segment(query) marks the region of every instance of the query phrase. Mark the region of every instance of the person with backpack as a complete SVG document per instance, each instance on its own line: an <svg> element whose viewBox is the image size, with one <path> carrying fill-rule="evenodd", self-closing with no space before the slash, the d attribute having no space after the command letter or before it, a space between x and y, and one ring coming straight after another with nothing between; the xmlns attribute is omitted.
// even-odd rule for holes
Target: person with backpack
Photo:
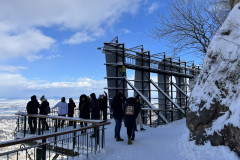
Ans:
<svg viewBox="0 0 240 160"><path fill-rule="evenodd" d="M134 131L136 124L136 119L138 115L139 111L139 109L136 104L135 98L131 97L132 98L128 98L126 103L124 107L124 119L125 127L127 128L128 142L129 145L132 144L132 136L136 136L134 135Z"/></svg>
<svg viewBox="0 0 240 160"><path fill-rule="evenodd" d="M30 100L27 104L26 110L27 108L27 113L30 114L38 114L39 101L38 103L36 96L34 95L32 96L31 97L31 102ZM30 133L33 134L36 132L37 126L37 118L35 117L28 117L28 122L30 130Z"/></svg>
<svg viewBox="0 0 240 160"><path fill-rule="evenodd" d="M40 114L44 115L48 115L50 112L49 101L48 103L47 98L46 100L44 95L40 98L41 104L39 107L40 111ZM45 130L46 127L46 130L49 130L49 128L48 124L46 120L46 118L40 118L40 119L42 126L42 130Z"/></svg>
<svg viewBox="0 0 240 160"><path fill-rule="evenodd" d="M53 107L52 108L52 109L57 108L58 108L58 116L62 116L65 117L68 113L68 105L65 101L65 97L62 97L60 102L59 102ZM60 124L62 128L64 125L65 120L58 120L58 127L60 127Z"/></svg>
<svg viewBox="0 0 240 160"><path fill-rule="evenodd" d="M69 98L68 109L68 117L73 117L74 113L74 110L76 106L72 98ZM69 124L69 126L72 126L73 125L73 121L70 121Z"/></svg>

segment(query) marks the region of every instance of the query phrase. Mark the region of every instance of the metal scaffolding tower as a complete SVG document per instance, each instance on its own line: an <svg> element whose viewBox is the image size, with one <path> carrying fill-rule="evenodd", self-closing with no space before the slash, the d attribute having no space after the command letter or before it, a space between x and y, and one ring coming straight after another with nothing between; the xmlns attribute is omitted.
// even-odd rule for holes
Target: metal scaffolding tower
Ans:
<svg viewBox="0 0 240 160"><path fill-rule="evenodd" d="M125 43L118 43L118 37L115 37L112 41L105 43L103 47L99 47L105 55L106 63L105 62L107 76L106 76L108 87L104 89L108 89L110 104L113 97L119 92L123 93L128 98L128 91L133 90L135 95L140 95L144 108L151 108L153 112L157 113L157 115L163 123L180 119L185 116L185 110L188 104L189 84L200 71L199 66L195 66L193 62L188 62L182 61L178 58L166 57L165 52L151 55L149 50L144 50L143 45L141 45L131 48L125 48ZM132 69L135 73L134 80L127 79L127 69ZM151 78L151 73L157 74L157 82L154 82ZM157 97L153 95L153 91L157 92Z"/></svg>

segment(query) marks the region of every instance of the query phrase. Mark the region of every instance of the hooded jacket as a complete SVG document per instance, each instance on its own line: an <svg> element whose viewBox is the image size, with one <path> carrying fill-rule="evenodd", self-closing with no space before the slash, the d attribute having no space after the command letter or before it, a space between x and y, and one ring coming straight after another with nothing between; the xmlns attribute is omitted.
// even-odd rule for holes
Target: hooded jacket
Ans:
<svg viewBox="0 0 240 160"><path fill-rule="evenodd" d="M92 98L91 105L91 119L96 119L96 120L100 119L100 111L98 103L98 99L97 101L95 93L93 93L89 96Z"/></svg>
<svg viewBox="0 0 240 160"><path fill-rule="evenodd" d="M26 110L27 108L27 113L30 114L38 114L39 103L36 98L36 96L32 96L31 98L31 102L30 100L27 104Z"/></svg>

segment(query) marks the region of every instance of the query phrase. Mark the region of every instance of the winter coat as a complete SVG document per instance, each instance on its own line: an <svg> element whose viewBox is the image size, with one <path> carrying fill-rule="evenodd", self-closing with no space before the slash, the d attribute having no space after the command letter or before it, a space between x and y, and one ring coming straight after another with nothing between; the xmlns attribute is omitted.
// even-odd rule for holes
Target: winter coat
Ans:
<svg viewBox="0 0 240 160"><path fill-rule="evenodd" d="M76 106L73 100L70 100L68 104L68 115L73 115L74 113L74 109Z"/></svg>
<svg viewBox="0 0 240 160"><path fill-rule="evenodd" d="M36 98L32 96L31 98L31 102L30 100L27 104L26 110L27 108L27 113L30 114L38 114L39 103Z"/></svg>
<svg viewBox="0 0 240 160"><path fill-rule="evenodd" d="M59 102L53 107L51 108L53 109L58 107L58 115L67 115L68 111L68 104L65 102Z"/></svg>
<svg viewBox="0 0 240 160"><path fill-rule="evenodd" d="M126 127L135 127L136 123L136 119L138 115L139 111L139 107L136 105L135 100L134 98L128 98L127 102L124 107L124 122ZM126 108L129 106L133 106L134 110L134 111L133 115L128 115L127 112Z"/></svg>
<svg viewBox="0 0 240 160"><path fill-rule="evenodd" d="M96 120L100 119L100 111L98 103L98 99L97 101L96 96L93 92L90 96L92 98L91 105L91 119L96 119Z"/></svg>
<svg viewBox="0 0 240 160"><path fill-rule="evenodd" d="M82 118L86 119L90 119L90 104L88 100L86 95L81 95L79 105L79 109L80 113L79 117ZM85 97L85 99L83 102L82 98Z"/></svg>
<svg viewBox="0 0 240 160"><path fill-rule="evenodd" d="M49 113L46 113L46 108L49 107L49 103L46 99L44 100L43 100L39 108L40 110L40 114L46 115Z"/></svg>
<svg viewBox="0 0 240 160"><path fill-rule="evenodd" d="M107 94L104 94L106 95L102 98L100 98L98 99L99 105L100 110L103 111L107 108Z"/></svg>
<svg viewBox="0 0 240 160"><path fill-rule="evenodd" d="M116 119L122 119L123 117L123 105L126 99L127 98L123 95L121 94L117 94L119 95L116 95L113 99L111 106L111 107L113 110L113 117Z"/></svg>

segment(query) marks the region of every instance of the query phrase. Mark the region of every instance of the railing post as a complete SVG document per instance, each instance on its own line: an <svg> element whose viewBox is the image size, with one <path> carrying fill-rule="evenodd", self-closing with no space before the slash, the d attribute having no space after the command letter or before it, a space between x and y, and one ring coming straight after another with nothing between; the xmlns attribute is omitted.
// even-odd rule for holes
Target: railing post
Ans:
<svg viewBox="0 0 240 160"><path fill-rule="evenodd" d="M26 116L24 116L24 138L26 134Z"/></svg>
<svg viewBox="0 0 240 160"><path fill-rule="evenodd" d="M150 127L152 127L152 114L150 109Z"/></svg>
<svg viewBox="0 0 240 160"><path fill-rule="evenodd" d="M44 139L46 138L42 139L42 145L43 143L42 148L42 160L46 160L46 139Z"/></svg>
<svg viewBox="0 0 240 160"><path fill-rule="evenodd" d="M104 132L105 128L103 124L102 129L102 150L104 148L105 136L105 130Z"/></svg>
<svg viewBox="0 0 240 160"><path fill-rule="evenodd" d="M76 143L76 132L74 132L73 135L73 151L74 151ZM74 128L75 130L76 127L76 122L75 121L73 122Z"/></svg>
<svg viewBox="0 0 240 160"><path fill-rule="evenodd" d="M41 127L40 118L36 118L38 119L38 135L42 134L41 133Z"/></svg>
<svg viewBox="0 0 240 160"><path fill-rule="evenodd" d="M20 119L19 121L20 116L18 116L17 123L17 130L19 133L19 127L20 127L19 123Z"/></svg>

